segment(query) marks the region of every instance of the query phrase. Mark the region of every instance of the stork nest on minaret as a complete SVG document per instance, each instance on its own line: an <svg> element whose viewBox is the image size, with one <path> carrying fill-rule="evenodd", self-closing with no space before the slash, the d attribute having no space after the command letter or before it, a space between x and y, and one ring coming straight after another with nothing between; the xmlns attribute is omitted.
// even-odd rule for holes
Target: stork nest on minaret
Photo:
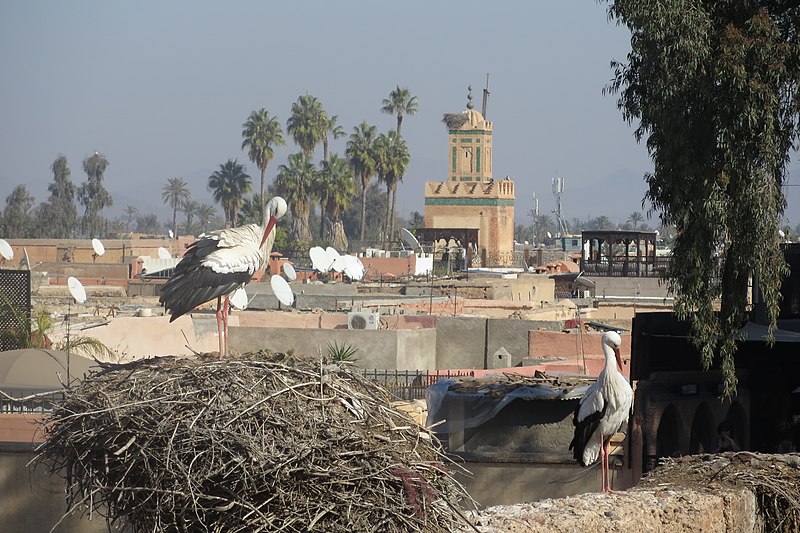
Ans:
<svg viewBox="0 0 800 533"><path fill-rule="evenodd" d="M448 129L452 130L461 128L469 119L468 113L464 112L458 113L447 113L443 115L442 122L447 125Z"/></svg>
<svg viewBox="0 0 800 533"><path fill-rule="evenodd" d="M451 473L457 466L446 458L438 440L406 414L392 408L386 390L345 365L277 360L262 353L231 359L198 360L159 358L103 367L69 391L44 424L48 436L35 460L66 480L68 513L98 514L134 532L173 531L255 532L260 531L323 531L448 532L468 524L459 508L474 503Z"/></svg>

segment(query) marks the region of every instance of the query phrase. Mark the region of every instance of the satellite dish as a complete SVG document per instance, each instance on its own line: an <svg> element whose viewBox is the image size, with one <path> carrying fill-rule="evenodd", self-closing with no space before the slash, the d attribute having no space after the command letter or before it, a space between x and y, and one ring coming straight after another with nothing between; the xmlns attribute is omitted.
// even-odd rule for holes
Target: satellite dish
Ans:
<svg viewBox="0 0 800 533"><path fill-rule="evenodd" d="M332 262L329 258L325 250L318 246L316 246L310 249L309 253L312 263L313 268L318 271L324 273L329 271Z"/></svg>
<svg viewBox="0 0 800 533"><path fill-rule="evenodd" d="M410 231L405 228L400 228L400 234L402 241L414 250L421 250L422 248L420 244L416 238Z"/></svg>
<svg viewBox="0 0 800 533"><path fill-rule="evenodd" d="M347 276L353 280L360 280L363 278L364 272L363 266L357 257L351 255L347 255L343 257L345 264L344 272Z"/></svg>
<svg viewBox="0 0 800 533"><path fill-rule="evenodd" d="M296 280L297 276L296 272L292 264L286 262L284 263L283 264L283 270L287 278L292 281Z"/></svg>
<svg viewBox="0 0 800 533"><path fill-rule="evenodd" d="M239 310L245 310L249 304L248 296L243 286L232 292L229 298L230 304L235 308Z"/></svg>
<svg viewBox="0 0 800 533"><path fill-rule="evenodd" d="M158 250L158 258L161 259L171 259L172 257L170 253L167 249L163 247L159 247Z"/></svg>
<svg viewBox="0 0 800 533"><path fill-rule="evenodd" d="M172 239L174 238L174 234L172 230L170 228L168 231L168 235L170 239Z"/></svg>
<svg viewBox="0 0 800 533"><path fill-rule="evenodd" d="M343 272L347 264L345 258L348 256L344 256L338 255L333 261L330 268L336 272L340 273Z"/></svg>
<svg viewBox="0 0 800 533"><path fill-rule="evenodd" d="M0 239L0 257L6 260L12 260L14 255L13 250L8 242L4 239Z"/></svg>
<svg viewBox="0 0 800 533"><path fill-rule="evenodd" d="M278 299L280 303L286 306L291 306L294 301L294 294L291 288L284 278L278 275L272 275L270 282L272 290Z"/></svg>
<svg viewBox="0 0 800 533"><path fill-rule="evenodd" d="M326 247L325 251L329 259L329 269L335 269L334 265L337 258L341 257L338 251L332 247ZM337 270L337 272L341 272L341 270Z"/></svg>
<svg viewBox="0 0 800 533"><path fill-rule="evenodd" d="M105 252L105 250L104 246L100 240L96 238L92 238L91 244L95 254L98 256L103 256Z"/></svg>
<svg viewBox="0 0 800 533"><path fill-rule="evenodd" d="M74 277L69 277L67 281L68 290L77 303L81 304L86 301L87 297L84 287L78 279Z"/></svg>
<svg viewBox="0 0 800 533"><path fill-rule="evenodd" d="M548 238L552 238L552 236L550 232L547 232L547 236Z"/></svg>

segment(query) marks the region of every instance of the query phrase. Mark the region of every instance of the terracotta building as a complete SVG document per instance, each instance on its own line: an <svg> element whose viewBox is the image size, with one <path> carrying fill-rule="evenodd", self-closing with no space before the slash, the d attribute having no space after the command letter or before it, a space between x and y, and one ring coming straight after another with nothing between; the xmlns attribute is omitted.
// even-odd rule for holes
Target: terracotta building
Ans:
<svg viewBox="0 0 800 533"><path fill-rule="evenodd" d="M513 266L514 250L513 238L514 224L514 182L509 179L494 180L492 176L493 125L468 103L466 112L445 114L444 121L449 131L447 148L448 178L446 182L428 181L425 185L425 205L424 222L426 230L439 229L453 229L452 234L456 239L460 235L472 240L477 229L477 242L463 242L459 244L467 249L473 265L488 266Z"/></svg>

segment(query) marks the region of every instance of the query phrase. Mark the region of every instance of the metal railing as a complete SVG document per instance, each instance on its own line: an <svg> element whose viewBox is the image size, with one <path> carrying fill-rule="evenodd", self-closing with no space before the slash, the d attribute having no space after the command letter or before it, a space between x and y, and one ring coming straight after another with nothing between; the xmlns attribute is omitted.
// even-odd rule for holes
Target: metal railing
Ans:
<svg viewBox="0 0 800 533"><path fill-rule="evenodd" d="M395 370L363 369L362 373L365 378L376 382L388 390L394 400L404 400L425 399L425 390L431 385L443 378L464 376L469 377L474 377L474 371L446 371L432 372L416 370Z"/></svg>
<svg viewBox="0 0 800 533"><path fill-rule="evenodd" d="M26 400L17 400L0 397L0 414L40 414L53 412L53 406L63 400L63 393L55 393L48 395ZM21 398L30 395L26 393L17 395ZM13 398L15 394L8 394Z"/></svg>
<svg viewBox="0 0 800 533"><path fill-rule="evenodd" d="M671 263L669 257L659 257L652 261L642 261L638 262L634 259L625 260L620 258L615 258L610 261L605 258L599 261L589 261L582 258L580 266L585 276L594 277L662 277Z"/></svg>

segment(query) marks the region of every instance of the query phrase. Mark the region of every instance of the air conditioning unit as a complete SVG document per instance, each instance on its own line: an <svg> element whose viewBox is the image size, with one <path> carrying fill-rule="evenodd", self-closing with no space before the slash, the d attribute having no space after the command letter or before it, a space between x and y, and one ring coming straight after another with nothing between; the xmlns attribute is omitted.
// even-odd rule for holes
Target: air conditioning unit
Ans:
<svg viewBox="0 0 800 533"><path fill-rule="evenodd" d="M372 312L350 312L348 315L348 329L353 330L378 330L380 323L380 313Z"/></svg>

